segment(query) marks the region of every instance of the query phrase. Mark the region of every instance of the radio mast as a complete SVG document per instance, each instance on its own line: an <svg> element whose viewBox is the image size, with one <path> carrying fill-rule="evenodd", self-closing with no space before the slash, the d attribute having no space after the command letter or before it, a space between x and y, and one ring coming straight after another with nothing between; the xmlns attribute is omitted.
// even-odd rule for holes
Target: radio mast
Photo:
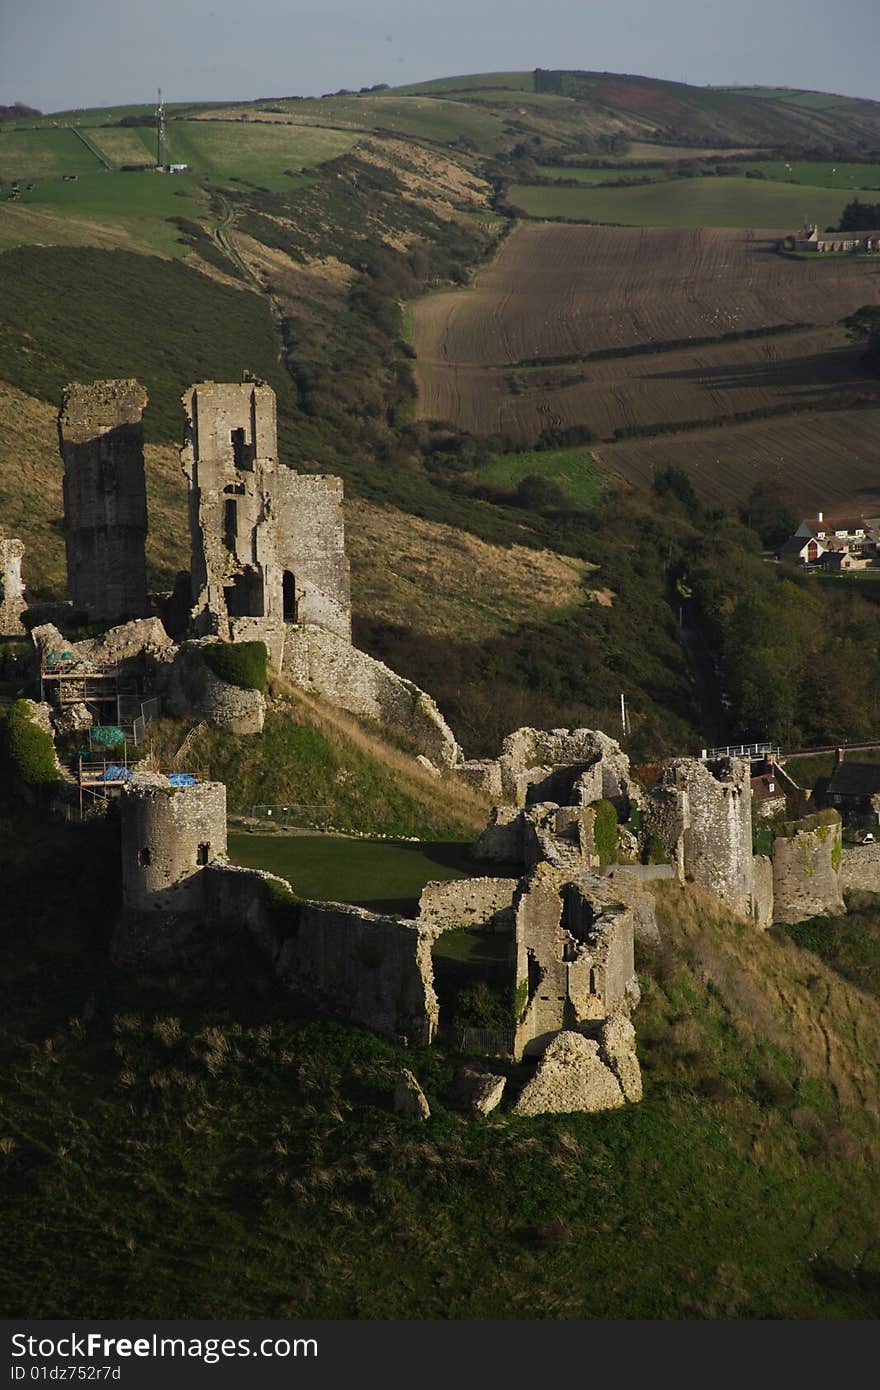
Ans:
<svg viewBox="0 0 880 1390"><path fill-rule="evenodd" d="M157 132L157 166L162 167L165 162L164 156L165 140L165 113L161 88L158 88L158 102L156 114Z"/></svg>

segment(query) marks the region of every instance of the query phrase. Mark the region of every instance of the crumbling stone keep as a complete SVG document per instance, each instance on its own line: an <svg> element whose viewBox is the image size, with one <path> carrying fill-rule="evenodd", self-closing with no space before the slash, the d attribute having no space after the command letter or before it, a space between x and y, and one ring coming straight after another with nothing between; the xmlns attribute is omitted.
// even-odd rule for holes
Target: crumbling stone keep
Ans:
<svg viewBox="0 0 880 1390"><path fill-rule="evenodd" d="M350 582L344 540L342 480L334 477L298 474L278 462L275 395L270 386L254 381L220 384L208 381L192 386L182 398L188 421L181 461L188 481L195 629L198 635L216 634L225 640L265 640L276 667L282 667L285 623L314 623L350 641Z"/></svg>
<svg viewBox="0 0 880 1390"><path fill-rule="evenodd" d="M539 1055L559 1031L602 1021L615 1012L627 1012L639 999L634 963L634 911L604 879L589 873L572 876L541 863L522 884L516 907L515 937L517 995L522 998L522 1012L516 1028L515 1055Z"/></svg>
<svg viewBox="0 0 880 1390"><path fill-rule="evenodd" d="M22 616L26 608L25 589L21 575L21 566L25 548L19 539L0 539L0 636L19 636L25 633Z"/></svg>
<svg viewBox="0 0 880 1390"><path fill-rule="evenodd" d="M752 917L754 905L750 768L747 760L726 757L709 763L693 758L677 758L668 764L659 783L649 789L644 808L645 835L658 841L678 869L681 879L691 878L722 900L734 913Z"/></svg>
<svg viewBox="0 0 880 1390"><path fill-rule="evenodd" d="M72 384L65 388L58 424L60 449L64 465L63 485L68 586L75 607L85 610L93 621L113 623L148 614L145 550L147 519L142 417L148 395L138 381L126 379Z"/></svg>

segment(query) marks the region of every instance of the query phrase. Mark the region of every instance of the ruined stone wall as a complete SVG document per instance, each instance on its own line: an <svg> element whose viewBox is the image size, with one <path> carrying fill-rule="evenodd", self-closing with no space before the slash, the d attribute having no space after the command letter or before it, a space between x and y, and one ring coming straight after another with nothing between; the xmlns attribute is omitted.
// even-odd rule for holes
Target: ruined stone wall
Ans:
<svg viewBox="0 0 880 1390"><path fill-rule="evenodd" d="M772 854L773 878L773 920L777 923L793 923L820 915L839 915L845 911L840 878L842 855L842 827L839 821L808 828L811 822L795 823L792 836L777 835L774 839Z"/></svg>
<svg viewBox="0 0 880 1390"><path fill-rule="evenodd" d="M85 610L93 621L115 622L148 613L145 554L147 522L142 413L147 403L146 391L137 381L129 379L67 385L58 422L60 449L64 465L63 483L68 584L74 606Z"/></svg>
<svg viewBox="0 0 880 1390"><path fill-rule="evenodd" d="M553 1036L561 1030L603 1019L616 1011L628 1011L636 995L634 964L634 910L612 886L589 872L573 877L541 863L522 885L516 904L515 934L517 991L525 995L525 1005L516 1030L515 1056L540 1054Z"/></svg>
<svg viewBox="0 0 880 1390"><path fill-rule="evenodd" d="M170 665L164 668L161 689L169 712L180 717L192 716L236 734L260 733L264 727L266 704L264 695L258 690L241 688L220 679L202 660L201 649L210 643L210 638L181 644Z"/></svg>
<svg viewBox="0 0 880 1390"><path fill-rule="evenodd" d="M508 805L493 806L488 821L472 850L473 857L479 861L520 866L524 864L524 819L521 809Z"/></svg>
<svg viewBox="0 0 880 1390"><path fill-rule="evenodd" d="M341 479L298 474L278 463L274 391L267 385L247 382L227 384L204 382L189 389L182 398L188 419L181 460L188 482L194 601L193 618L198 634L212 633L231 640L265 639L276 665L281 665L285 622L309 622L323 625L344 638L350 638L350 580L344 545Z"/></svg>
<svg viewBox="0 0 880 1390"><path fill-rule="evenodd" d="M633 931L635 942L659 943L660 937L654 894L643 886L650 882L672 879L676 877L674 868L669 865L635 865L620 864L600 867L595 872L611 886L613 891L633 912Z"/></svg>
<svg viewBox="0 0 880 1390"><path fill-rule="evenodd" d="M21 566L25 548L20 539L0 539L0 636L17 636L24 635L26 631L21 617L26 609L25 590L21 575Z"/></svg>
<svg viewBox="0 0 880 1390"><path fill-rule="evenodd" d="M678 870L721 899L735 914L752 916L753 886L750 766L747 760L725 758L712 763L681 757L667 765L661 783L649 792L645 809L645 833L657 835Z"/></svg>
<svg viewBox="0 0 880 1390"><path fill-rule="evenodd" d="M209 927L228 931L246 929L281 981L292 990L327 1008L330 1012L389 1036L404 1035L414 1043L429 1044L436 1030L438 1015L430 950L431 933L410 922L374 914L353 906L295 900L287 881L253 870L214 866L204 877L204 915ZM274 895L266 886L275 884Z"/></svg>
<svg viewBox="0 0 880 1390"><path fill-rule="evenodd" d="M351 638L351 606L349 565L345 550L342 479L332 476L299 474L283 467L278 470L277 486L279 523L277 553L279 566L295 578L296 622L320 626L347 640Z"/></svg>
<svg viewBox="0 0 880 1390"><path fill-rule="evenodd" d="M840 887L843 892L857 891L869 893L880 893L880 843L844 847L842 850L840 872Z"/></svg>
<svg viewBox="0 0 880 1390"><path fill-rule="evenodd" d="M137 774L124 790L121 802L122 889L124 913L159 915L199 914L202 903L201 875L205 865L226 858L226 789L223 783L201 783L191 787L172 788L160 774Z"/></svg>
<svg viewBox="0 0 880 1390"><path fill-rule="evenodd" d="M296 684L325 698L342 709L374 721L401 734L437 766L453 766L460 761L461 752L453 734L431 697L375 659L350 645L346 640L323 628L309 625L288 628L285 641L284 673Z"/></svg>
<svg viewBox="0 0 880 1390"><path fill-rule="evenodd" d="M512 932L514 924L513 906L518 887L518 879L485 877L458 880L434 881L426 884L420 897L418 920L420 925L431 928L435 932L461 927L478 926L498 932Z"/></svg>
<svg viewBox="0 0 880 1390"><path fill-rule="evenodd" d="M624 818L628 817L630 802L639 802L639 789L630 774L629 761L617 742L600 731L585 729L564 729L542 730L524 727L511 733L504 741L499 761L503 791L507 799L523 805L527 800L552 799L543 797L540 786L556 769L572 769L572 802L584 805L601 798L610 799ZM533 793L528 789L536 783Z"/></svg>
<svg viewBox="0 0 880 1390"><path fill-rule="evenodd" d="M753 915L756 924L762 931L771 926L774 920L774 888L772 860L766 856L755 856L753 866L754 894Z"/></svg>

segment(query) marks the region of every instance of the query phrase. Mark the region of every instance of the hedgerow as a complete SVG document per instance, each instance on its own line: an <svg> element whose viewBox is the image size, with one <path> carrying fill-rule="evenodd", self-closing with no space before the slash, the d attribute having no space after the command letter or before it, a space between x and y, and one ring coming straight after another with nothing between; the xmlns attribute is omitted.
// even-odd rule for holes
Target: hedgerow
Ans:
<svg viewBox="0 0 880 1390"><path fill-rule="evenodd" d="M34 720L29 703L25 700L17 700L11 707L2 726L2 738L0 744L4 761L19 779L29 785L36 786L52 784L58 780L58 771L52 738Z"/></svg>

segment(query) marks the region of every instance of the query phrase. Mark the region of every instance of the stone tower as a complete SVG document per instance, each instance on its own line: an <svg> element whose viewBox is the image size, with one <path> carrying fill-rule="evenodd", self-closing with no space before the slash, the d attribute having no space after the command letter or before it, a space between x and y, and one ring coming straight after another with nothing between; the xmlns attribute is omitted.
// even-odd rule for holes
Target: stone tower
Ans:
<svg viewBox="0 0 880 1390"><path fill-rule="evenodd" d="M188 482L195 630L200 635L216 634L226 640L264 640L280 666L286 622L316 624L350 641L350 582L344 543L341 479L296 473L278 462L275 397L271 386L248 380L234 384L198 383L182 397L188 423L181 459Z"/></svg>
<svg viewBox="0 0 880 1390"><path fill-rule="evenodd" d="M58 422L60 448L65 470L63 482L68 586L75 607L84 609L92 620L113 623L148 615L145 552L147 523L142 414L147 402L147 392L136 380L128 379L69 384L65 389Z"/></svg>
<svg viewBox="0 0 880 1390"><path fill-rule="evenodd" d="M226 861L226 789L223 783L207 782L185 787L172 787L158 774L138 773L123 792L121 811L122 882L124 912L129 915L162 914L177 916L200 912L202 904L201 870L213 863Z"/></svg>
<svg viewBox="0 0 880 1390"><path fill-rule="evenodd" d="M752 916L755 892L752 839L750 764L746 759L724 757L708 762L690 758L676 758L666 766L661 781L649 790L644 811L645 833L658 837L683 878L690 877L725 903L735 914Z"/></svg>
<svg viewBox="0 0 880 1390"><path fill-rule="evenodd" d="M26 548L19 539L0 539L0 636L20 636L26 632L21 618L27 606L24 596L25 588L21 578L21 563Z"/></svg>

